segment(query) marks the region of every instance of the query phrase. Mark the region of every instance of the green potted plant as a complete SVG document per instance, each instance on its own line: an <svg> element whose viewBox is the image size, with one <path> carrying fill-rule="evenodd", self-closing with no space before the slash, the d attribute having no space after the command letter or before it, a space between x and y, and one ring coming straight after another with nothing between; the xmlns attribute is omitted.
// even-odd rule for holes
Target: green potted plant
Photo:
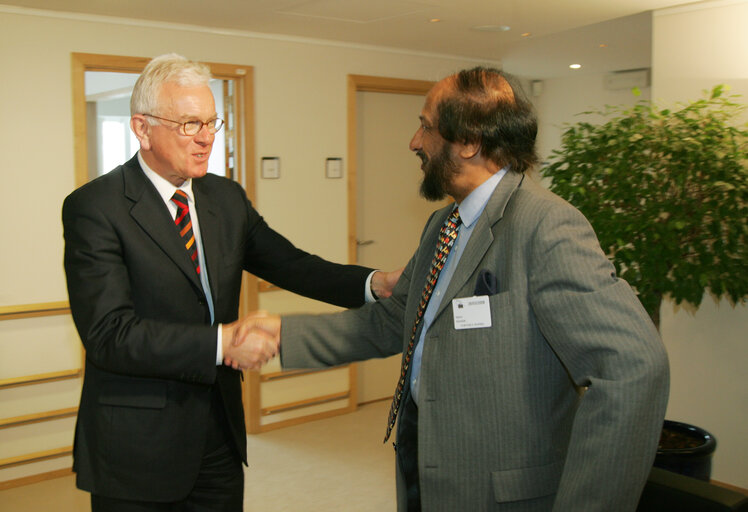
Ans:
<svg viewBox="0 0 748 512"><path fill-rule="evenodd" d="M744 303L748 294L748 245L746 241L748 230L748 125L737 123L746 107L726 92L727 88L719 84L701 99L662 110L649 101L640 101L631 107L611 107L583 113L602 116L602 123L580 122L565 127L560 150L553 151L551 162L542 173L551 179L550 189L573 204L587 217L597 233L601 246L612 261L619 275L630 283L658 329L663 298L667 297L676 304L687 303L697 308L707 291L718 298L726 297L732 304ZM663 442L671 434L664 432Z"/></svg>

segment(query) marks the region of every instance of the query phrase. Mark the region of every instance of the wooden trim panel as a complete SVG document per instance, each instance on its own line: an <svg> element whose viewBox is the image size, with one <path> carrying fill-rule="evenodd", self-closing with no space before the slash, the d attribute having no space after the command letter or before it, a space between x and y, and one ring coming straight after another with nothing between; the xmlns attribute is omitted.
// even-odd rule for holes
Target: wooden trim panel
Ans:
<svg viewBox="0 0 748 512"><path fill-rule="evenodd" d="M264 424L259 429L259 433L262 433L292 426L298 425L309 422L341 415L346 414L350 412L348 407L341 407L343 408L334 409L314 414L292 418L290 419Z"/></svg>
<svg viewBox="0 0 748 512"><path fill-rule="evenodd" d="M345 399L349 398L350 394L348 391L307 399L295 402L273 406L261 409L261 414L265 416L299 409Z"/></svg>
<svg viewBox="0 0 748 512"><path fill-rule="evenodd" d="M319 369L306 369L290 370L275 372L269 372L264 374L260 374L260 378L261 382L266 382L276 380L280 380L288 378L292 378L300 376L325 372L340 370L346 367L343 367L338 366L334 367Z"/></svg>
<svg viewBox="0 0 748 512"><path fill-rule="evenodd" d="M247 432L251 434L256 434L262 432L261 419L261 383L259 371L244 371L244 390L243 397L245 412L245 424Z"/></svg>
<svg viewBox="0 0 748 512"><path fill-rule="evenodd" d="M0 389L51 382L78 378L82 376L82 369L71 369L73 370L68 370L31 375L0 380Z"/></svg>
<svg viewBox="0 0 748 512"><path fill-rule="evenodd" d="M68 476L72 474L72 468L66 468L52 471L6 481L0 482L0 491L22 486L62 477Z"/></svg>
<svg viewBox="0 0 748 512"><path fill-rule="evenodd" d="M0 307L0 320L7 320L36 317L45 316L51 316L69 314L70 310L68 301L59 301L61 302L42 303L13 305Z"/></svg>
<svg viewBox="0 0 748 512"><path fill-rule="evenodd" d="M78 407L70 407L72 408L61 409L36 413L20 416L0 419L0 429L27 425L46 421L50 421L75 416L78 410Z"/></svg>
<svg viewBox="0 0 748 512"><path fill-rule="evenodd" d="M355 85L355 90L357 91L390 93L420 95L425 95L434 86L435 82L420 80L401 79L377 76L359 75L351 74L349 76Z"/></svg>
<svg viewBox="0 0 748 512"><path fill-rule="evenodd" d="M72 446L64 447L17 456L4 459L0 459L0 470L18 466L66 456L72 455Z"/></svg>

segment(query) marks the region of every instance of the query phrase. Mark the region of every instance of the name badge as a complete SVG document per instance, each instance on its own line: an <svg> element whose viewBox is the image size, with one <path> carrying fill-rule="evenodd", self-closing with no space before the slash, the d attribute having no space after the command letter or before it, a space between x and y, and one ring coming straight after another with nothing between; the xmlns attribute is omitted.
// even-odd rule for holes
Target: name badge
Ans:
<svg viewBox="0 0 748 512"><path fill-rule="evenodd" d="M455 330L491 327L491 318L489 300L487 295L462 298L457 298L452 300L452 304Z"/></svg>

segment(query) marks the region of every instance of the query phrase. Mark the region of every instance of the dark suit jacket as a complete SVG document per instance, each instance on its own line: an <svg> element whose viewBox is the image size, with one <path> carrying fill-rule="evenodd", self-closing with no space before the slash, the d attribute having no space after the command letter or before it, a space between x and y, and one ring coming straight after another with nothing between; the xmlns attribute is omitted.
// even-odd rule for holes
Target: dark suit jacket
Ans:
<svg viewBox="0 0 748 512"><path fill-rule="evenodd" d="M75 436L74 463L79 488L109 497L154 501L173 501L185 497L197 476L205 441L213 386L218 386L233 437L242 459L246 462L246 444L239 372L215 364L217 325L210 325L209 309L198 278L164 202L134 159L76 190L65 200L62 212L65 241L65 267L72 316L86 350L85 375ZM331 263L300 250L266 225L237 183L211 174L192 181L215 312L215 323L228 323L237 319L242 271L246 270L290 291L345 307L360 306L364 300L364 284L370 269Z"/></svg>
<svg viewBox="0 0 748 512"><path fill-rule="evenodd" d="M426 337L421 365L418 419L418 463L423 511L620 512L634 510L653 460L663 420L668 390L668 366L665 351L657 332L627 282L617 278L613 267L603 254L591 226L576 209L521 175L510 172L499 183L473 230ZM424 230L420 244L389 299L335 315L283 317L282 362L285 368L313 367L384 356L402 351L408 342L439 230L452 209L452 205L434 213ZM477 288L496 290L489 298L492 327L455 330L451 299L472 296ZM398 510L405 510L405 489L398 473Z"/></svg>

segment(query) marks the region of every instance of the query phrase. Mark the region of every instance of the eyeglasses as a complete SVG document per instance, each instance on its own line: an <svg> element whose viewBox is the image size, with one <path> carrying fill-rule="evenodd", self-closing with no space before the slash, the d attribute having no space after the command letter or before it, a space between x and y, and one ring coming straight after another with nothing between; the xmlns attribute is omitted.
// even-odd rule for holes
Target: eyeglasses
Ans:
<svg viewBox="0 0 748 512"><path fill-rule="evenodd" d="M202 130L203 126L207 126L209 132L213 134L219 131L222 127L224 123L222 119L218 118L205 122L198 120L188 121L183 123L181 122L172 120L149 114L142 114L142 115L154 118L160 120L175 123L181 125L181 131L184 136L193 136L197 134Z"/></svg>

